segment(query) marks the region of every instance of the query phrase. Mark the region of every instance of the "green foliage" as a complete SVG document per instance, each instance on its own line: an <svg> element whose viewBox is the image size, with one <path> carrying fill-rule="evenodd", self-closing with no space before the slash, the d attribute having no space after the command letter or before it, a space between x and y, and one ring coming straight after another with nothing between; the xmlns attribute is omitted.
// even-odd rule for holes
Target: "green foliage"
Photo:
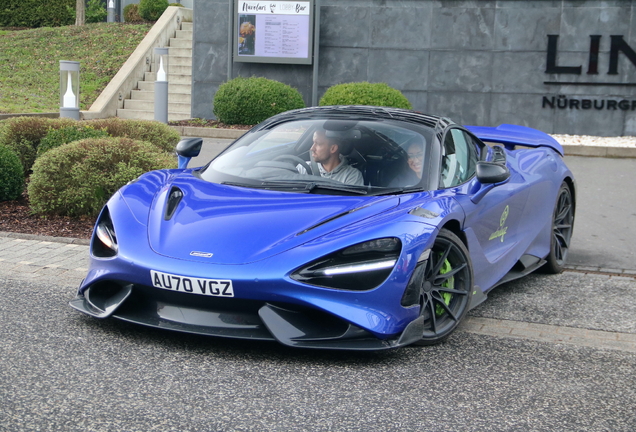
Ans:
<svg viewBox="0 0 636 432"><path fill-rule="evenodd" d="M87 110L93 103L112 79L152 26L148 24L99 23L80 26L51 27L25 30L7 30L0 38L0 113L26 113L59 112L60 102L59 89L60 81L59 60L73 60L80 61L80 110ZM42 4L47 5L55 3L38 0Z"/></svg>
<svg viewBox="0 0 636 432"><path fill-rule="evenodd" d="M140 16L144 19L148 21L157 21L159 18L168 7L168 0L140 0L138 8Z"/></svg>
<svg viewBox="0 0 636 432"><path fill-rule="evenodd" d="M14 200L20 197L24 186L24 178L22 166L18 157L13 151L6 146L0 144L0 201Z"/></svg>
<svg viewBox="0 0 636 432"><path fill-rule="evenodd" d="M123 12L124 22L129 23L139 23L144 22L144 20L139 13L138 6L137 4L130 4L125 6Z"/></svg>
<svg viewBox="0 0 636 432"><path fill-rule="evenodd" d="M412 109L412 106L408 100L400 91L389 86L383 83L377 83L359 82L357 83L351 83L341 84L330 87L319 101L319 106L334 105L362 105L392 107L397 108Z"/></svg>
<svg viewBox="0 0 636 432"><path fill-rule="evenodd" d="M85 9L85 23L97 23L102 22L106 20L107 14L106 6L99 0L88 0Z"/></svg>
<svg viewBox="0 0 636 432"><path fill-rule="evenodd" d="M155 121L137 120L124 120L117 118L102 119L87 121L85 123L95 129L104 130L111 136L116 137L126 137L132 139L151 143L161 150L168 152L172 152L180 139L179 133L169 126L163 123Z"/></svg>
<svg viewBox="0 0 636 432"><path fill-rule="evenodd" d="M161 151L151 144L126 138L100 138L77 141L53 149L45 153L35 163L28 187L29 200L33 211L37 213L76 216L87 215L95 217L111 195L128 182L134 179L143 173L151 170L176 167L176 160L171 154Z"/></svg>
<svg viewBox="0 0 636 432"><path fill-rule="evenodd" d="M238 77L221 85L214 98L214 115L222 122L228 124L240 124L251 125L256 124L276 114L293 109L304 108L305 104L301 95L297 90L283 83L263 78L252 77L248 78Z"/></svg>
<svg viewBox="0 0 636 432"><path fill-rule="evenodd" d="M37 157L39 157L47 151L60 146L71 142L89 138L101 138L110 136L105 130L96 129L91 126L79 124L71 126L67 126L57 129L50 129L46 136L40 140L40 143L37 149Z"/></svg>
<svg viewBox="0 0 636 432"><path fill-rule="evenodd" d="M57 0L53 1L31 0L2 0L0 7L0 27L28 27L32 28L43 27L58 27L73 24L75 20L75 0Z"/></svg>
<svg viewBox="0 0 636 432"><path fill-rule="evenodd" d="M185 7L182 4L178 3L170 3L169 6L180 7Z"/></svg>
<svg viewBox="0 0 636 432"><path fill-rule="evenodd" d="M61 127L73 125L77 121L69 119L52 119L41 117L15 117L3 121L3 126L0 130L0 144L9 147L18 156L24 171L25 176L28 173L36 158L37 153L37 149L41 141L51 129L57 129Z"/></svg>
<svg viewBox="0 0 636 432"><path fill-rule="evenodd" d="M169 152L173 151L180 138L179 133L167 125L155 121L133 120L125 120L117 118L110 118L79 122L68 118L53 119L41 117L18 117L5 120L0 128L0 144L6 145L17 154L24 169L24 174L27 175L37 157L49 149L65 143L85 138L102 136L123 137L151 143L162 151ZM39 147L44 144L45 148L39 151ZM57 132L58 128L65 130Z"/></svg>

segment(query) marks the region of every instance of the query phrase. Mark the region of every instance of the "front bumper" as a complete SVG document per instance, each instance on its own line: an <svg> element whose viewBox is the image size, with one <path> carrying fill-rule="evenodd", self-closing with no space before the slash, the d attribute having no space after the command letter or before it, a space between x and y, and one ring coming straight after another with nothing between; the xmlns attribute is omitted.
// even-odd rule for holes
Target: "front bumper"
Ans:
<svg viewBox="0 0 636 432"><path fill-rule="evenodd" d="M204 297L169 291L158 290L152 287L108 281L103 281L89 287L70 302L71 307L79 311L98 318L113 317L125 321L152 327L182 332L239 339L275 341L291 347L343 350L387 350L410 344L420 339L423 331L421 320L417 317L399 334L386 339L380 339L369 332L328 313L296 305L230 298Z"/></svg>

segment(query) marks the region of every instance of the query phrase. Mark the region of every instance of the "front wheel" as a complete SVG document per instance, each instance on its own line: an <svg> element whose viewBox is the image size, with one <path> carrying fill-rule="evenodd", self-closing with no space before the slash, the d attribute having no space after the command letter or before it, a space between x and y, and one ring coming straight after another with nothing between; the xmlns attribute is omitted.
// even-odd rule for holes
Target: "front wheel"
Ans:
<svg viewBox="0 0 636 432"><path fill-rule="evenodd" d="M550 248L550 252L546 259L546 263L542 268L546 273L557 274L562 272L566 262L572 234L574 221L574 204L571 191L567 183L563 182L559 190L556 201L552 219L552 232Z"/></svg>
<svg viewBox="0 0 636 432"><path fill-rule="evenodd" d="M471 260L465 245L455 234L448 230L442 229L436 239L425 266L424 271L420 273L420 314L425 322L422 339L415 344L422 345L430 345L446 339L456 328L467 312L472 295L473 285L473 273Z"/></svg>

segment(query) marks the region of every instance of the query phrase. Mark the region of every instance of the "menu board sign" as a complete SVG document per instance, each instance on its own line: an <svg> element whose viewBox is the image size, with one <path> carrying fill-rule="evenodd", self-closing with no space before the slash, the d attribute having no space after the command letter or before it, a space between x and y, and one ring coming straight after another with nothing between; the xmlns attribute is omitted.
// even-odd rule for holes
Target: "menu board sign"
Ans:
<svg viewBox="0 0 636 432"><path fill-rule="evenodd" d="M236 0L235 6L234 57L235 62L291 63L302 64L311 64L312 60L313 10L313 0L307 1L258 1Z"/></svg>

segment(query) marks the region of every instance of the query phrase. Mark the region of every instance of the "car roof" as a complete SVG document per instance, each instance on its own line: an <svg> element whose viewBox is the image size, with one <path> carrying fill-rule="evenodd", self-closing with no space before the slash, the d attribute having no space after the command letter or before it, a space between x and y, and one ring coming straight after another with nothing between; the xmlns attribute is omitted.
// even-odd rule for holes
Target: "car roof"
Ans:
<svg viewBox="0 0 636 432"><path fill-rule="evenodd" d="M319 118L338 118L361 119L384 119L397 120L420 125L428 127L433 129L437 132L442 132L445 128L454 123L453 121L447 118L422 113L416 111L396 108L372 106L346 105L340 105L336 106L309 107L285 112L271 117L254 128L258 130L270 128L278 124L293 120Z"/></svg>

